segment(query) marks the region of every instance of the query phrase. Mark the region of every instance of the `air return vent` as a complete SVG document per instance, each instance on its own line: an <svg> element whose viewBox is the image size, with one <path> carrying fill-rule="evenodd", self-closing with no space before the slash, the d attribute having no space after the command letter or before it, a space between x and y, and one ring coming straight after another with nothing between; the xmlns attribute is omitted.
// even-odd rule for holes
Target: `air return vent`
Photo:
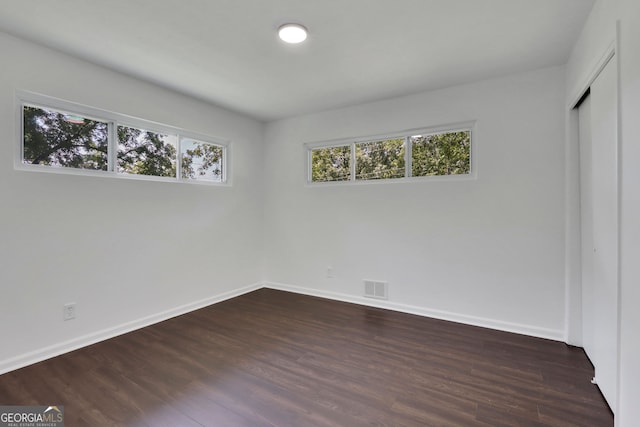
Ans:
<svg viewBox="0 0 640 427"><path fill-rule="evenodd" d="M365 287L364 296L366 297L380 299L388 299L388 283L386 282L379 281L365 280L364 283Z"/></svg>

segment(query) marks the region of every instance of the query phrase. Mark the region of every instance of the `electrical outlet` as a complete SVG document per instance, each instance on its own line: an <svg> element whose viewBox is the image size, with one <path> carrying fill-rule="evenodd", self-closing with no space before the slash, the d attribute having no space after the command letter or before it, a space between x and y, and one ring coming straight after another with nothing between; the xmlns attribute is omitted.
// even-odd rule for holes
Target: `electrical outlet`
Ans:
<svg viewBox="0 0 640 427"><path fill-rule="evenodd" d="M68 303L63 306L63 320L71 320L75 318L76 316L76 304L74 303Z"/></svg>
<svg viewBox="0 0 640 427"><path fill-rule="evenodd" d="M326 273L326 277L329 278L333 278L333 267L331 266L327 266Z"/></svg>

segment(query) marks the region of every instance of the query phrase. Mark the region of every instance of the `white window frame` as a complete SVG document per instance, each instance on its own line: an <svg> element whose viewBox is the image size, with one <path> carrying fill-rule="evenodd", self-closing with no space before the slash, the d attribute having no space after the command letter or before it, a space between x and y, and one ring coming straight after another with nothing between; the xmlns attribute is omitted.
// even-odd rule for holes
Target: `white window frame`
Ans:
<svg viewBox="0 0 640 427"><path fill-rule="evenodd" d="M15 151L14 166L16 170L74 175L95 176L125 179L142 180L218 186L230 186L231 182L229 170L230 142L223 139L148 120L96 108L32 92L17 90L16 96L17 147ZM88 119L106 122L108 126L108 166L106 171L44 165L35 165L24 162L24 127L23 112L25 106L47 109L81 116ZM117 151L118 147L117 126L123 126L141 129L152 132L173 135L177 135L176 156L176 177L164 177L123 173L117 172ZM196 140L200 142L217 146L222 148L222 159L221 164L222 172L220 182L207 180L187 179L181 177L182 153L181 144L184 139Z"/></svg>
<svg viewBox="0 0 640 427"><path fill-rule="evenodd" d="M306 185L310 186L353 185L362 185L387 183L437 181L468 181L477 179L477 167L476 162L477 140L476 121L459 122L423 128L418 128L372 136L347 138L326 141L310 142L304 144L305 156L305 167ZM423 176L416 177L412 176L412 150L410 138L415 135L430 135L463 131L469 131L471 135L470 152L470 172L466 174ZM356 180L356 144L384 141L390 139L404 139L405 153L405 176L400 178L393 178L362 180ZM350 168L350 179L342 181L312 181L312 152L318 149L339 147L350 146L351 151Z"/></svg>

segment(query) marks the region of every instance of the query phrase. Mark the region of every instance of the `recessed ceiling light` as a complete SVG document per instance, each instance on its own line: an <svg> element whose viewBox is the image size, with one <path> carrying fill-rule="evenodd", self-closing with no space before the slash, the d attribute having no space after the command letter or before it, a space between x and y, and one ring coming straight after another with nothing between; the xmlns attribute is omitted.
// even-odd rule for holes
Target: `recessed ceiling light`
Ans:
<svg viewBox="0 0 640 427"><path fill-rule="evenodd" d="M299 24L291 24L285 24L279 27L278 32L279 38L285 42L295 44L303 42L307 37L307 29L303 26Z"/></svg>

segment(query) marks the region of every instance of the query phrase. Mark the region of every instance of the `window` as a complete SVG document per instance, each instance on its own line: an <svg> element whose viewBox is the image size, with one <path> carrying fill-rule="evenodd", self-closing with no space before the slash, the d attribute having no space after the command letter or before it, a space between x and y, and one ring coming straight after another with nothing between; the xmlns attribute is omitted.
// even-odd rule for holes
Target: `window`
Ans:
<svg viewBox="0 0 640 427"><path fill-rule="evenodd" d="M356 180L386 179L397 178L401 178L405 176L405 155L404 138L360 143L355 143L356 161Z"/></svg>
<svg viewBox="0 0 640 427"><path fill-rule="evenodd" d="M471 165L471 131L467 131L450 132L427 135L416 135L409 138L411 149L412 176L420 177L425 176L460 175L470 174Z"/></svg>
<svg viewBox="0 0 640 427"><path fill-rule="evenodd" d="M21 119L22 137L19 163L23 168L73 173L98 173L129 177L137 176L157 179L198 182L226 183L226 160L227 144L167 126L78 105L33 94L23 94L21 105Z"/></svg>
<svg viewBox="0 0 640 427"><path fill-rule="evenodd" d="M338 147L326 147L311 150L312 161L311 172L313 182L344 181L350 180L351 146L340 146Z"/></svg>
<svg viewBox="0 0 640 427"><path fill-rule="evenodd" d="M307 144L310 165L308 181L312 183L339 181L364 181L431 177L470 176L472 172L472 131L473 123L466 123L452 126L411 131L389 137L361 139L332 145L318 144Z"/></svg>
<svg viewBox="0 0 640 427"><path fill-rule="evenodd" d="M108 124L103 121L93 120L82 116L25 105L23 109L23 127L24 131L23 144L23 159L24 163L35 165L42 165L106 171L108 162Z"/></svg>
<svg viewBox="0 0 640 427"><path fill-rule="evenodd" d="M117 126L118 137L117 160L117 172L122 173L167 177L176 177L176 157L177 135L169 135L126 126Z"/></svg>
<svg viewBox="0 0 640 427"><path fill-rule="evenodd" d="M222 182L223 172L223 160L224 152L223 147L203 141L188 139L183 139L181 146L181 178L189 180L196 180L216 182Z"/></svg>

